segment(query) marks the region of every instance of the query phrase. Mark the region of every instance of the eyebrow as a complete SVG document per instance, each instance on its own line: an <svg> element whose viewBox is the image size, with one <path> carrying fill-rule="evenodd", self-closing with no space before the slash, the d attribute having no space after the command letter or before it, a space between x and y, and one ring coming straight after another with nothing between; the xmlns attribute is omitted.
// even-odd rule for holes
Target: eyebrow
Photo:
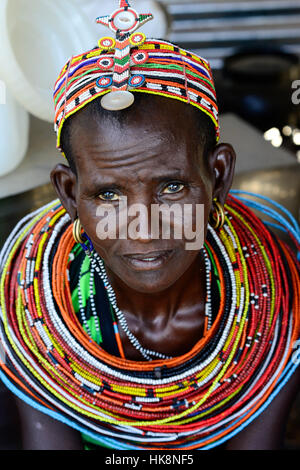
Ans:
<svg viewBox="0 0 300 470"><path fill-rule="evenodd" d="M174 172L166 175L156 176L152 176L151 181L158 182L162 182L172 180L176 180L178 179L185 180L187 179L185 175L183 174L182 170L178 170Z"/></svg>
<svg viewBox="0 0 300 470"><path fill-rule="evenodd" d="M106 191L111 190L122 190L126 188L122 185L116 183L102 182L91 182L89 185L88 190L84 192L91 194L89 193L97 193Z"/></svg>
<svg viewBox="0 0 300 470"><path fill-rule="evenodd" d="M93 192L93 193L101 191L110 190L123 190L127 187L119 183L114 182L110 182L104 179L100 179L102 180L89 182L89 192ZM179 169L171 173L164 175L152 175L150 179L151 182L161 183L174 180L186 180L186 178L181 170Z"/></svg>

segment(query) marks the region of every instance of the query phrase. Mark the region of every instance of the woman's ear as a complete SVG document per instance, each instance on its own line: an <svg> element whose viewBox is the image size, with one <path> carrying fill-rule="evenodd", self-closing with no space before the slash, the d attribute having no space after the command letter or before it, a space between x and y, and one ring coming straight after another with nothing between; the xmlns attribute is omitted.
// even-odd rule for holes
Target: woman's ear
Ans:
<svg viewBox="0 0 300 470"><path fill-rule="evenodd" d="M77 215L76 190L77 180L76 176L70 167L62 164L58 164L52 171L50 177L51 181L62 204L70 216L73 222L76 219Z"/></svg>
<svg viewBox="0 0 300 470"><path fill-rule="evenodd" d="M213 198L217 198L220 203L224 205L229 191L231 187L233 179L236 159L236 155L234 149L230 144L223 143L217 145L214 150L211 154L209 159L212 171L214 176L213 181L214 182L213 189Z"/></svg>

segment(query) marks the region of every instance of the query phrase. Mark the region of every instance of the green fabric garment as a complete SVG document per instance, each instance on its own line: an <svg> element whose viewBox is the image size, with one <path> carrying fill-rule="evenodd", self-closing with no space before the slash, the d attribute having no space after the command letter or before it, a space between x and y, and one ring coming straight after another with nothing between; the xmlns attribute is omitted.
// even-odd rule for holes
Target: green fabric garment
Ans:
<svg viewBox="0 0 300 470"><path fill-rule="evenodd" d="M86 311L88 311L89 302L90 296L90 288L89 284L90 280L90 259L86 256L85 256L80 269L80 288L82 295L82 304ZM92 339L99 344L102 342L102 336L100 326L99 319L92 316L87 315L87 322L89 331L84 324L83 327L87 333L91 335ZM78 286L76 286L72 292L72 303L76 314L80 313L79 312L79 307ZM79 255L78 245L73 252L75 257ZM95 295L95 283L93 286L93 295Z"/></svg>
<svg viewBox="0 0 300 470"><path fill-rule="evenodd" d="M102 448L112 449L112 447L106 446L106 445L102 443L100 444L99 442L83 433L81 433L81 435L84 445L84 450L96 450Z"/></svg>

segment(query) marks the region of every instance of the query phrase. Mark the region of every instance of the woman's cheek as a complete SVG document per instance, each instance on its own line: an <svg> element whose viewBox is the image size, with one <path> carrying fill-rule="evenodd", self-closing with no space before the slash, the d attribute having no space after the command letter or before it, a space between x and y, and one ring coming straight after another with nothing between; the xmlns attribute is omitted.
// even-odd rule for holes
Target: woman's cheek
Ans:
<svg viewBox="0 0 300 470"><path fill-rule="evenodd" d="M119 219L118 214L114 205L107 203L102 203L97 206L96 211L96 219L95 232L98 240L102 241L103 240L115 240L119 237L118 231L119 233Z"/></svg>

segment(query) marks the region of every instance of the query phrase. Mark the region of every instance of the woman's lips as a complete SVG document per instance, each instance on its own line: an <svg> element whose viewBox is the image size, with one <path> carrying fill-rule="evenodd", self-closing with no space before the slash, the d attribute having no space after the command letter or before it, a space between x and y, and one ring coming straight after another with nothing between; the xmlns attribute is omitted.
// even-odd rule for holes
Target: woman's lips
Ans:
<svg viewBox="0 0 300 470"><path fill-rule="evenodd" d="M139 253L122 255L122 257L126 263L136 270L148 270L157 269L163 266L170 258L173 254L175 250L163 250L165 251L160 251L144 253Z"/></svg>

